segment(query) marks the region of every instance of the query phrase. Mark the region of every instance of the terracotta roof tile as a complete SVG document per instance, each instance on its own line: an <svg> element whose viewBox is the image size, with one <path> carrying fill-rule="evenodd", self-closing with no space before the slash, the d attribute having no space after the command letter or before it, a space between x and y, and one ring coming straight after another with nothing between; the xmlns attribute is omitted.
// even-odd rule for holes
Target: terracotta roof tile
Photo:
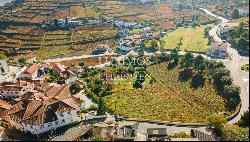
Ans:
<svg viewBox="0 0 250 142"><path fill-rule="evenodd" d="M52 64L52 70L56 72L59 72L60 73L65 71L65 67L61 64L59 63L56 63Z"/></svg>
<svg viewBox="0 0 250 142"><path fill-rule="evenodd" d="M70 93L70 89L69 91L70 86L69 85L65 85L60 89L61 90L57 92L55 96L55 98L59 99L60 100L65 99L71 96Z"/></svg>
<svg viewBox="0 0 250 142"><path fill-rule="evenodd" d="M5 101L0 99L0 108L3 108L9 110L11 108L11 104L9 104L9 103Z"/></svg>
<svg viewBox="0 0 250 142"><path fill-rule="evenodd" d="M23 106L24 103L20 101L21 102L19 102L13 106L11 108L9 112L8 113L8 114L12 114L20 111L25 109Z"/></svg>
<svg viewBox="0 0 250 142"><path fill-rule="evenodd" d="M38 64L34 64L32 65L27 69L23 72L26 74L27 73L28 74L32 74L38 69L40 65Z"/></svg>
<svg viewBox="0 0 250 142"><path fill-rule="evenodd" d="M71 97L63 100L61 101L63 102L69 106L77 110L78 112L80 109L80 108L78 103L76 99L76 98Z"/></svg>
<svg viewBox="0 0 250 142"><path fill-rule="evenodd" d="M23 119L26 119L32 116L38 109L42 104L42 103L43 102L39 101L33 100L35 101L30 102L27 107L26 110L25 114L24 115Z"/></svg>

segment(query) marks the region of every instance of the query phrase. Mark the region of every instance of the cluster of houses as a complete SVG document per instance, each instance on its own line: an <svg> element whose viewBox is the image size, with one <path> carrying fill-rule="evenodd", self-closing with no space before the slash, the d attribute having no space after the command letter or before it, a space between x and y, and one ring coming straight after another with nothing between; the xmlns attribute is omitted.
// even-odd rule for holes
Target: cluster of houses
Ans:
<svg viewBox="0 0 250 142"><path fill-rule="evenodd" d="M54 130L60 127L81 121L84 118L79 114L80 110L85 108L85 100L77 94L71 94L70 87L70 83L74 82L77 78L76 74L67 67L64 66L59 63L53 63L49 64L34 64L29 67L25 68L15 81L9 82L2 82L0 85L0 111L1 125L5 127L12 128L16 129L22 132L33 134L35 135L44 133L49 131ZM48 83L44 81L44 77L49 71L57 72L64 80L63 84L52 83Z"/></svg>
<svg viewBox="0 0 250 142"><path fill-rule="evenodd" d="M159 33L153 33L153 32L152 28L148 27L147 27L142 29L138 32L140 33L136 33L131 35L127 34L124 34L127 36L120 37L119 40L119 44L117 48L119 51L126 52L130 52L130 51L140 47L140 46L142 42L143 41L149 39L149 40L160 36L162 35Z"/></svg>
<svg viewBox="0 0 250 142"><path fill-rule="evenodd" d="M227 49L230 45L227 41L223 40L216 40L218 41L213 40L210 47L207 52L207 55L214 58L227 58L228 54L227 53ZM239 22L226 22L228 23L224 23L220 24L217 30L217 35L221 38L225 39L227 38L227 34L233 27L237 27L241 25L240 24ZM244 28L245 27L249 27L249 22L245 22L247 23L243 23Z"/></svg>

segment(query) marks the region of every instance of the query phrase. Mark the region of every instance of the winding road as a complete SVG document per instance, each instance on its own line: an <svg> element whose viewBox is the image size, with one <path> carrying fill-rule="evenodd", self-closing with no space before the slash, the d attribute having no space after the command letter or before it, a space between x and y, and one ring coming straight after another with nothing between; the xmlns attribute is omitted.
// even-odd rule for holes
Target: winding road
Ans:
<svg viewBox="0 0 250 142"><path fill-rule="evenodd" d="M239 121L241 117L241 115L245 112L249 110L249 73L244 73L241 69L241 65L244 63L248 63L249 65L249 57L244 57L240 55L239 54L237 50L231 47L231 44L227 43L228 44L227 51L230 57L230 60L223 60L224 63L227 69L230 70L232 76L235 84L239 86L240 86L241 90L241 94L240 94L242 102L242 104L240 112L237 116L228 122L228 124L233 124ZM222 17L216 15L206 9L200 8L202 10L208 14L212 16L221 20L222 22L218 25L213 28L209 33L212 38L217 42L222 42L222 39L218 36L217 32L220 25L224 23L228 22L230 21Z"/></svg>
<svg viewBox="0 0 250 142"><path fill-rule="evenodd" d="M226 68L230 70L232 76L235 84L237 84L241 89L241 94L242 106L240 112L236 117L229 121L228 120L228 124L233 124L239 121L241 117L242 114L248 110L249 110L249 90L248 92L249 86L249 73L245 73L241 70L241 66L244 62L249 64L249 57L243 57L239 55L237 50L233 49L229 43L226 44L228 44L227 51L230 57L230 59L218 60L216 61L221 61L225 63ZM209 15L210 15L221 20L221 23L210 30L209 35L217 42L222 42L222 39L218 36L217 32L220 25L224 23L229 22L230 21L222 17L218 16L214 14L208 10L203 8L199 9L203 11ZM45 60L44 62L59 62L71 60L83 59L93 57L101 57L109 55L116 55L118 54L110 53L104 53L106 54L94 55L86 55L71 57L52 59ZM107 65L111 64L111 61L106 63L90 67L101 68ZM129 53L115 58L119 61L128 56L132 51ZM153 53L149 53L145 52L145 55L161 54L162 52ZM195 56L200 55L201 55L207 59L212 59L203 54L194 54ZM187 52L180 52L180 55L183 55ZM163 52L166 54L170 54L170 52Z"/></svg>

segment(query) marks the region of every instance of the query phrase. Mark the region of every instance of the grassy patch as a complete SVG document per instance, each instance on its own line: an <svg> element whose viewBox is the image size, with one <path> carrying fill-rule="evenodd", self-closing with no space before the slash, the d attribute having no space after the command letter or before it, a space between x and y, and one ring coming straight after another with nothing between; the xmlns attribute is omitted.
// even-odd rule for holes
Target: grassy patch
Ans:
<svg viewBox="0 0 250 142"><path fill-rule="evenodd" d="M230 22L243 22L244 23L249 21L249 17L242 17L244 18L234 19Z"/></svg>
<svg viewBox="0 0 250 142"><path fill-rule="evenodd" d="M249 72L249 64L246 64L242 66L241 69L242 70L248 72Z"/></svg>
<svg viewBox="0 0 250 142"><path fill-rule="evenodd" d="M162 120L166 121L179 122L206 122L206 117L214 113L224 112L229 113L225 107L225 103L224 99L219 96L216 92L213 85L210 83L206 82L202 88L194 89L190 87L190 80L187 82L180 82L178 79L179 71L177 67L171 71L167 70L167 63L162 63L149 67L147 70L151 77L155 79L157 82L151 85L146 85L141 89L134 89L131 83L131 80L121 82L117 82L113 84L112 95L105 97L105 103L107 108L116 113L120 115L144 119Z"/></svg>
<svg viewBox="0 0 250 142"><path fill-rule="evenodd" d="M50 47L44 47L37 50L30 54L33 55L39 59L40 60L48 59L50 58L61 57L59 56L64 57L66 55L72 53L70 52L74 52L73 51L70 46L71 45L67 46L58 46L52 47L54 46Z"/></svg>
<svg viewBox="0 0 250 142"><path fill-rule="evenodd" d="M163 36L163 40L165 40L165 48L168 49L172 49L176 48L177 44L181 41L182 45L181 46L181 50L185 51L200 52L206 52L208 48L208 39L204 37L204 29L208 26L200 26L202 27L192 28L180 28L170 33L164 37Z"/></svg>

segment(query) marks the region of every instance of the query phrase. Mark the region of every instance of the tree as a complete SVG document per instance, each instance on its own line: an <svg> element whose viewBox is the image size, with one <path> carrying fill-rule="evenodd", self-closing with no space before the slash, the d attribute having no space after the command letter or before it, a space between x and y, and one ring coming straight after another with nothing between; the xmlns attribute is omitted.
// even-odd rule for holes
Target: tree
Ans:
<svg viewBox="0 0 250 142"><path fill-rule="evenodd" d="M27 61L23 58L19 58L18 60L19 64L24 65L26 62Z"/></svg>
<svg viewBox="0 0 250 142"><path fill-rule="evenodd" d="M228 102L228 108L232 110L236 110L235 109L240 102L241 101L240 96L240 87L233 85L225 85L224 87L223 94L226 99Z"/></svg>
<svg viewBox="0 0 250 142"><path fill-rule="evenodd" d="M85 64L83 60L82 59L79 63L79 66L83 67L84 65L85 67Z"/></svg>
<svg viewBox="0 0 250 142"><path fill-rule="evenodd" d="M216 132L221 133L222 130L224 126L227 122L225 118L221 115L217 114L213 114L207 117L208 125L212 128L216 130Z"/></svg>
<svg viewBox="0 0 250 142"><path fill-rule="evenodd" d="M2 60L6 59L6 56L4 54L0 54L0 60Z"/></svg>
<svg viewBox="0 0 250 142"><path fill-rule="evenodd" d="M186 53L182 59L180 63L182 68L189 69L191 67L192 67L194 61L194 57L192 53Z"/></svg>
<svg viewBox="0 0 250 142"><path fill-rule="evenodd" d="M142 88L143 86L141 82L142 81L136 80L134 84L133 85L134 88Z"/></svg>
<svg viewBox="0 0 250 142"><path fill-rule="evenodd" d="M49 70L49 76L50 76L46 81L50 83L55 82L57 83L58 82L61 80L61 75L59 73L52 71L54 70Z"/></svg>
<svg viewBox="0 0 250 142"><path fill-rule="evenodd" d="M177 48L173 50L172 50L170 55L171 61L172 59L174 63L177 64L179 63L179 53Z"/></svg>
<svg viewBox="0 0 250 142"><path fill-rule="evenodd" d="M145 45L145 41L142 41L141 45L140 46L140 50L139 48L138 53L140 57L144 56Z"/></svg>
<svg viewBox="0 0 250 142"><path fill-rule="evenodd" d="M91 137L91 141L105 141L105 140L101 135L98 135Z"/></svg>
<svg viewBox="0 0 250 142"><path fill-rule="evenodd" d="M80 92L81 90L80 84L76 82L72 84L69 89L70 89L70 93L73 95L74 95Z"/></svg>
<svg viewBox="0 0 250 142"><path fill-rule="evenodd" d="M54 19L54 26L58 27L59 26L59 22L58 19Z"/></svg>
<svg viewBox="0 0 250 142"><path fill-rule="evenodd" d="M226 85L232 85L233 80L231 76L223 76L218 80L220 80L220 84L223 89Z"/></svg>
<svg viewBox="0 0 250 142"><path fill-rule="evenodd" d="M241 127L249 127L249 111L246 112L242 115L240 120L237 124Z"/></svg>
<svg viewBox="0 0 250 142"><path fill-rule="evenodd" d="M198 55L194 60L194 67L198 73L198 74L203 72L204 71L206 67L205 60L203 57L204 56Z"/></svg>
<svg viewBox="0 0 250 142"><path fill-rule="evenodd" d="M236 125L228 125L230 126L225 126L222 132L222 137L223 141L249 141L249 128L242 128Z"/></svg>
<svg viewBox="0 0 250 142"><path fill-rule="evenodd" d="M232 17L233 19L237 19L241 17L240 16L239 12L237 8L235 8L234 10L233 8Z"/></svg>
<svg viewBox="0 0 250 142"><path fill-rule="evenodd" d="M157 40L152 40L150 44L151 44L151 48L154 48L152 49L157 50L158 46Z"/></svg>

